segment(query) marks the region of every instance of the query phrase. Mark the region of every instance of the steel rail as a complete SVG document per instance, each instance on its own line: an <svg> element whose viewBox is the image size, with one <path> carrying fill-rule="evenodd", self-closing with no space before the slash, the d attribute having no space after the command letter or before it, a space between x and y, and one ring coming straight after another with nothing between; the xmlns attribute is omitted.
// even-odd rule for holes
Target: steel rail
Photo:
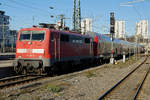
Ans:
<svg viewBox="0 0 150 100"><path fill-rule="evenodd" d="M20 84L23 83L31 81L36 80L43 77L44 76L36 76L32 77L31 75L31 78L19 80L6 83L7 84L1 84L0 87L1 89L7 87Z"/></svg>
<svg viewBox="0 0 150 100"><path fill-rule="evenodd" d="M21 78L27 77L27 75L18 75L20 76L16 76L8 77L0 79L0 83L3 82L14 80Z"/></svg>
<svg viewBox="0 0 150 100"><path fill-rule="evenodd" d="M144 64L147 59L147 56L146 59L139 65L128 74L123 78L116 84L102 95L103 96L101 96L96 100L101 100L105 98L110 92L118 86L128 77L134 72L142 65Z"/></svg>
<svg viewBox="0 0 150 100"><path fill-rule="evenodd" d="M136 100L137 96L139 93L147 77L149 72L150 68L149 68L145 76L144 77L144 78L138 88L135 94L132 99L132 100Z"/></svg>

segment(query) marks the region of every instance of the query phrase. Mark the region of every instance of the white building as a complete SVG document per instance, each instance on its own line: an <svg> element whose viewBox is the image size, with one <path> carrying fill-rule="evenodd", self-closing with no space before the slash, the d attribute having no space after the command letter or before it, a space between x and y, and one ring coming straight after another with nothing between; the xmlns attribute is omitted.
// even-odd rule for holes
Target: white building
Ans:
<svg viewBox="0 0 150 100"><path fill-rule="evenodd" d="M144 38L148 38L148 20L141 20L140 22L136 23L136 36L142 36Z"/></svg>
<svg viewBox="0 0 150 100"><path fill-rule="evenodd" d="M81 23L81 30L82 34L84 34L88 32L92 32L92 20L88 18L86 18L82 20Z"/></svg>
<svg viewBox="0 0 150 100"><path fill-rule="evenodd" d="M115 20L115 36L114 34L115 38L125 38L125 21L121 21L117 20L116 22Z"/></svg>

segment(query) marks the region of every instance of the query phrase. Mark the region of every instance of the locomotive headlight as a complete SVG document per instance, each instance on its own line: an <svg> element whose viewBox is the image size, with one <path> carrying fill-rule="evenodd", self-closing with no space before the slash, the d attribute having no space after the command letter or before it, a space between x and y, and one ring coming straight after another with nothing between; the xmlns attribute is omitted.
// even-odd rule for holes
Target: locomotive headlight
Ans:
<svg viewBox="0 0 150 100"><path fill-rule="evenodd" d="M44 49L32 49L32 53L44 53Z"/></svg>
<svg viewBox="0 0 150 100"><path fill-rule="evenodd" d="M20 56L18 56L18 58L23 58Z"/></svg>
<svg viewBox="0 0 150 100"><path fill-rule="evenodd" d="M42 59L42 56L39 56L40 59Z"/></svg>

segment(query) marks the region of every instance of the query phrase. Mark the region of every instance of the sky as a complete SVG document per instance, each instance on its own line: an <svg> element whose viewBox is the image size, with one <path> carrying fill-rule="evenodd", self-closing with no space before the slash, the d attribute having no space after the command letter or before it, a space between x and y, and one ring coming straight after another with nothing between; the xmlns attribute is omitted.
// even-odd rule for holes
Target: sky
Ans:
<svg viewBox="0 0 150 100"><path fill-rule="evenodd" d="M92 20L93 27L93 31L101 33L109 33L110 13L110 12L114 12L115 14L115 19L118 20L124 20L125 22L125 27L126 35L130 36L135 34L135 24L141 20L150 20L150 0L137 0L138 2L134 2L135 0L80 0L81 2L81 17L84 18L91 18ZM73 0L0 0L1 5L0 6L0 10L4 10L6 15L10 16L10 29L14 29L18 30L22 28L25 28L32 27L32 25L37 25L44 22L47 23L57 23L55 22L59 20L58 15L63 14L64 14L67 19L66 20L66 25L72 28L72 22L73 4ZM122 4L126 4L126 6L119 6ZM53 14L54 18L49 17ZM54 9L50 9L49 7L54 7ZM129 2L128 6L127 6L126 2Z"/></svg>

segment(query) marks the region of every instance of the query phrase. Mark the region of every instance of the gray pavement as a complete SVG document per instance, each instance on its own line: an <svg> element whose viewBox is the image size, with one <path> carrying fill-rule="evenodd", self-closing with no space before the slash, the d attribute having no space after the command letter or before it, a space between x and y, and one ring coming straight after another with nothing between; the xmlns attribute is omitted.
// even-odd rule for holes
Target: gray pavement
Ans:
<svg viewBox="0 0 150 100"><path fill-rule="evenodd" d="M15 53L0 53L0 56L9 55L15 55Z"/></svg>
<svg viewBox="0 0 150 100"><path fill-rule="evenodd" d="M0 62L0 67L12 67L13 65L13 61L15 60L3 60L1 61Z"/></svg>
<svg viewBox="0 0 150 100"><path fill-rule="evenodd" d="M0 60L0 78L8 77L14 75L15 75L15 73L13 69L13 61L15 60Z"/></svg>
<svg viewBox="0 0 150 100"><path fill-rule="evenodd" d="M0 60L4 60L13 59L15 58L15 53L0 53Z"/></svg>

